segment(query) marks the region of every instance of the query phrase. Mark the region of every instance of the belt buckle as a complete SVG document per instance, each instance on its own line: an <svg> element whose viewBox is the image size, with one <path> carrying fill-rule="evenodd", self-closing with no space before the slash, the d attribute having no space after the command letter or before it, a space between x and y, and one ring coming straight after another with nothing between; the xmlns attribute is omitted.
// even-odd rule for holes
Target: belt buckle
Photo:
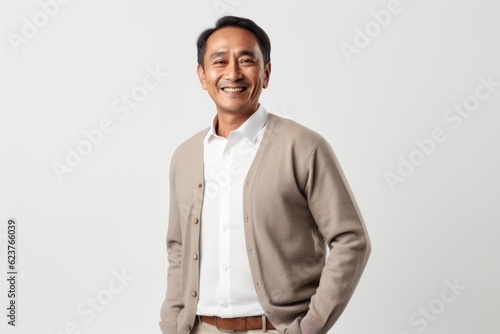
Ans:
<svg viewBox="0 0 500 334"><path fill-rule="evenodd" d="M215 316L215 326L217 329L217 330L225 332L232 333L236 332L236 330L231 330L219 328L218 323L218 321L219 317Z"/></svg>

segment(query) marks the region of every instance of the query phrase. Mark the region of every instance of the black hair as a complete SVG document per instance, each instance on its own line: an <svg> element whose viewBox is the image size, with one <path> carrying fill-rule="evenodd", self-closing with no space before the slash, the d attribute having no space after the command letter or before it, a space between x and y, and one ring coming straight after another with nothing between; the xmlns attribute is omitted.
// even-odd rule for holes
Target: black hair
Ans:
<svg viewBox="0 0 500 334"><path fill-rule="evenodd" d="M203 60L206 50L207 39L215 32L220 29L226 27L236 27L245 29L253 33L257 37L259 45L263 55L264 61L264 65L270 64L270 57L271 45L270 40L266 32L253 21L249 19L233 16L223 16L217 20L215 27L207 29L200 34L197 40L197 61L200 66L204 67Z"/></svg>

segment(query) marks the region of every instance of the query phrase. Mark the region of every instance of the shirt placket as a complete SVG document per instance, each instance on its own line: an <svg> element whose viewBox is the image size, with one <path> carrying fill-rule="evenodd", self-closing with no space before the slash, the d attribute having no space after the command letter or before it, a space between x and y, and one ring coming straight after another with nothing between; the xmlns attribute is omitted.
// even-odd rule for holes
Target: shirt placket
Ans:
<svg viewBox="0 0 500 334"><path fill-rule="evenodd" d="M221 173L222 179L220 186L220 210L219 239L220 243L219 248L219 278L219 291L221 292L220 309L220 313L223 317L231 312L231 293L232 285L229 266L231 249L230 238L231 237L229 228L230 224L231 210L231 176L228 171L234 157L233 153L234 149L234 138L229 137L222 156L222 169Z"/></svg>

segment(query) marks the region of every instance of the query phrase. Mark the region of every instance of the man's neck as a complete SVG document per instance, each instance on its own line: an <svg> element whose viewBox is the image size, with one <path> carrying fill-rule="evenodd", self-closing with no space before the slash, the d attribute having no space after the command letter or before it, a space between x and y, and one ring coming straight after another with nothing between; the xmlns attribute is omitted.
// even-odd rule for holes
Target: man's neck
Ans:
<svg viewBox="0 0 500 334"><path fill-rule="evenodd" d="M214 127L217 135L227 138L230 132L235 130L239 128L242 124L256 112L259 106L259 104L254 111L250 113L229 113L225 112L217 111L217 119Z"/></svg>

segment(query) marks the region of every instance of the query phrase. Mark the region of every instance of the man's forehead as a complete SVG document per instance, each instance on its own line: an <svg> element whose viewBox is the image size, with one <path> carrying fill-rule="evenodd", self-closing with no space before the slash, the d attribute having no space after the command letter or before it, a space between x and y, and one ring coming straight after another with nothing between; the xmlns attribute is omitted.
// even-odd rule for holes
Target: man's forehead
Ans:
<svg viewBox="0 0 500 334"><path fill-rule="evenodd" d="M207 43L207 50L210 50L210 53L217 51L227 51L227 52L231 49L252 50L257 53L260 49L257 37L251 32L245 29L236 27L225 27L216 31L208 38Z"/></svg>

